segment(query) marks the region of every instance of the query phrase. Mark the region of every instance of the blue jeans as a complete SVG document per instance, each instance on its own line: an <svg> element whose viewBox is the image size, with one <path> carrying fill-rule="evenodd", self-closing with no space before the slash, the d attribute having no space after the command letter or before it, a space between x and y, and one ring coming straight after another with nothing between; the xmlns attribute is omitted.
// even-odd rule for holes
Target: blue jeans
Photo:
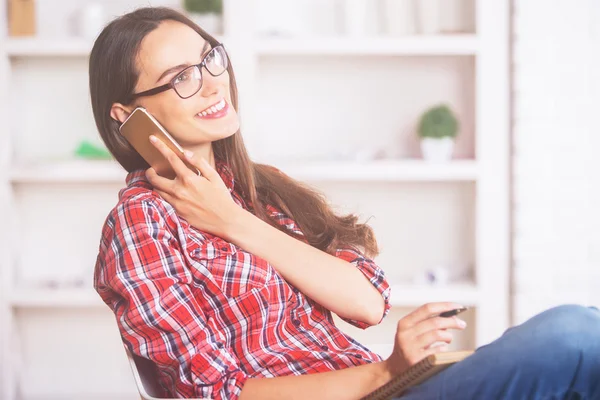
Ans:
<svg viewBox="0 0 600 400"><path fill-rule="evenodd" d="M571 305L564 305L543 312L520 325L509 329L498 339L491 343L481 347L470 357L452 366L401 396L402 400L427 400L431 399L458 400L479 400L508 399L512 400L589 399L600 399L600 313L597 309Z"/></svg>

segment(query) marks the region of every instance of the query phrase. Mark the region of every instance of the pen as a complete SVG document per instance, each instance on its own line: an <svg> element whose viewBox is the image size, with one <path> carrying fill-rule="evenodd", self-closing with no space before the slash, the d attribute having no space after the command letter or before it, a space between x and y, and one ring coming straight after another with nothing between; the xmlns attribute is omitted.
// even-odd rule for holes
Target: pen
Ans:
<svg viewBox="0 0 600 400"><path fill-rule="evenodd" d="M462 308L458 308L440 313L438 316L441 317L448 318L454 316L463 312L467 310L469 308L465 307L460 307Z"/></svg>

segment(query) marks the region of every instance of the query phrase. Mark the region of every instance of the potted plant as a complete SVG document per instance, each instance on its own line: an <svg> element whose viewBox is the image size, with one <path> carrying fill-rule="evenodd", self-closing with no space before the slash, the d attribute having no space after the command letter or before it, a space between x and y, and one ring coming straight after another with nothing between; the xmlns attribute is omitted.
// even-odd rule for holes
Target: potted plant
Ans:
<svg viewBox="0 0 600 400"><path fill-rule="evenodd" d="M222 0L184 0L184 7L190 18L192 20L203 29L210 34L222 34L222 19L223 5Z"/></svg>
<svg viewBox="0 0 600 400"><path fill-rule="evenodd" d="M420 139L421 148L424 159L428 161L439 162L447 161L451 159L454 147L454 140L457 135L459 124L457 119L451 109L446 105L441 104L433 107L424 112L419 122L418 129L418 135Z"/></svg>

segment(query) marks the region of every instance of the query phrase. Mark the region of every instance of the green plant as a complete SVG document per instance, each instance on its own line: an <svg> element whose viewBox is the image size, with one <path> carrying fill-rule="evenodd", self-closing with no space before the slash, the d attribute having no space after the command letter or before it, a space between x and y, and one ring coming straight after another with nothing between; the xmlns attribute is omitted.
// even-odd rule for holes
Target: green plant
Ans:
<svg viewBox="0 0 600 400"><path fill-rule="evenodd" d="M104 147L93 143L87 140L82 140L79 144L77 148L75 149L74 154L77 158L90 159L104 160L108 160L112 159L111 153Z"/></svg>
<svg viewBox="0 0 600 400"><path fill-rule="evenodd" d="M184 8L187 12L194 13L204 14L205 13L214 13L221 14L223 6L222 0L184 0Z"/></svg>
<svg viewBox="0 0 600 400"><path fill-rule="evenodd" d="M421 117L418 128L418 135L422 138L433 138L456 137L458 130L458 121L451 109L446 105L438 105L427 110Z"/></svg>

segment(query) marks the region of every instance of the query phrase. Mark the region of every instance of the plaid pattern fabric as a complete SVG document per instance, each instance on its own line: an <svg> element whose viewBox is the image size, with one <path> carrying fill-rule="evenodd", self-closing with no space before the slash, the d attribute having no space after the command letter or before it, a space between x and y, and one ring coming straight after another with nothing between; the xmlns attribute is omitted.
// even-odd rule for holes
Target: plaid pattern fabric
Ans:
<svg viewBox="0 0 600 400"><path fill-rule="evenodd" d="M333 370L379 361L380 357L339 330L334 324L331 312L309 298L283 279L268 262L219 237L197 230L177 215L174 209L153 192L142 170L128 174L126 188L119 193L119 202L109 215L104 225L94 276L94 286L104 301L114 312L123 341L132 352L151 360L159 367L161 383L172 394L185 397L237 399L247 378L308 374ZM390 289L383 272L374 262L353 249L339 249L337 256L355 265L383 295L386 304L385 315L389 310ZM247 209L247 205L236 191L232 173L227 165L218 162L217 169L237 204ZM270 205L269 211L281 224L294 231L301 233L294 221ZM353 324L364 329L368 325L363 322L349 320Z"/></svg>

